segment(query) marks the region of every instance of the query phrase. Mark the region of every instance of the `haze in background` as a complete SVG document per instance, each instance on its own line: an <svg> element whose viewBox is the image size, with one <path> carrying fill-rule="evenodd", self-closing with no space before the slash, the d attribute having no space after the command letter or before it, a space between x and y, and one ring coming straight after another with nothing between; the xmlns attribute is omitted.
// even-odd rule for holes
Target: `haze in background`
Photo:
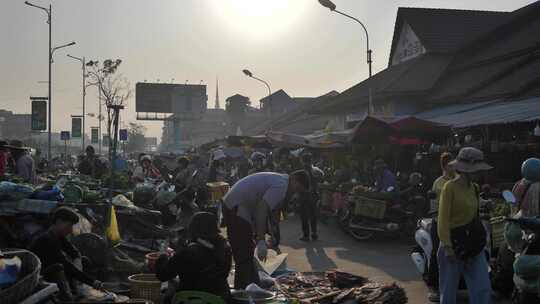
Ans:
<svg viewBox="0 0 540 304"><path fill-rule="evenodd" d="M169 82L198 84L201 80L208 85L209 107L214 105L215 80L218 75L222 108L227 97L237 93L249 96L256 105L267 90L258 83L245 77L240 71L245 68L270 82L273 90L283 89L293 96L318 96L333 90L343 91L367 77L364 33L360 26L320 6L317 0L84 0L64 0L46 1L36 0L35 4L46 6L53 3L53 46L75 41L78 45L56 52L53 68L53 131L70 130L70 115L81 114L81 64L65 56L67 54L97 60L121 58L123 62L119 71L131 82L134 91L136 81ZM38 82L47 80L47 28L45 12L25 6L22 0L1 0L0 5L0 36L2 40L2 52L0 58L0 107L19 113L30 113L29 96L47 96L47 84ZM387 66L397 8L401 6L510 11L534 2L533 0L409 0L334 0L339 9L359 18L368 27L374 62L374 74ZM87 94L87 113L97 113L96 89L91 87ZM135 103L133 97L123 114L122 121L135 120ZM148 136L160 136L162 123L142 122L148 129ZM87 118L87 131L98 124L96 119Z"/></svg>

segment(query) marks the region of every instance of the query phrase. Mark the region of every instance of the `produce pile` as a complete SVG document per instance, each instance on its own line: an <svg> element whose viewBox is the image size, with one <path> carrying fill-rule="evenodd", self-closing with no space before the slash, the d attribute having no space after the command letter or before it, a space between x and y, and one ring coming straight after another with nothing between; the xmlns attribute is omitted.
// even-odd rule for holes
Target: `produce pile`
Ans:
<svg viewBox="0 0 540 304"><path fill-rule="evenodd" d="M325 273L291 273L277 279L278 292L290 299L297 299L302 303L330 303L335 304L340 303L377 304L404 304L408 301L404 290L396 284L386 284L370 281L366 278L338 271L329 271Z"/></svg>

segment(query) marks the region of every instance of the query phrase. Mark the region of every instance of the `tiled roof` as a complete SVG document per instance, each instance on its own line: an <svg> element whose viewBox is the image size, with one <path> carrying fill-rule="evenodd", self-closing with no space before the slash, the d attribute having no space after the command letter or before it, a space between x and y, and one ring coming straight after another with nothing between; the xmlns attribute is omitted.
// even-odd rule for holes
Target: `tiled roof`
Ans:
<svg viewBox="0 0 540 304"><path fill-rule="evenodd" d="M445 70L451 60L451 57L440 55L435 55L425 54L397 65L392 66L380 72L352 87L342 93L336 97L321 102L313 107L309 112L319 114L345 111L352 110L368 102L370 88L373 99L381 98L395 94L417 94L425 92L431 88Z"/></svg>
<svg viewBox="0 0 540 304"><path fill-rule="evenodd" d="M401 31L401 28L405 22L409 24L414 32L428 52L443 53L453 53L480 36L492 30L497 26L507 21L511 14L507 12L483 11L443 9L420 8L402 8L398 9L390 57L391 59Z"/></svg>

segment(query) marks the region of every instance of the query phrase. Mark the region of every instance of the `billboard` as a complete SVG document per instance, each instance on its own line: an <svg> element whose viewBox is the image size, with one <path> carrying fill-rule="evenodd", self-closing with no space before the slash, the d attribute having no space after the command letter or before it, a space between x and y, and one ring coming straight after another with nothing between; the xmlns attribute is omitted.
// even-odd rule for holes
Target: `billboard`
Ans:
<svg viewBox="0 0 540 304"><path fill-rule="evenodd" d="M32 104L31 105L31 131L42 131L47 129L47 98L31 97Z"/></svg>
<svg viewBox="0 0 540 304"><path fill-rule="evenodd" d="M167 113L184 115L188 118L192 116L199 117L206 110L208 97L206 91L206 85L171 84L159 83L136 83L136 112L145 113Z"/></svg>
<svg viewBox="0 0 540 304"><path fill-rule="evenodd" d="M82 127L82 118L80 117L72 117L72 127L71 136L74 138L81 138L82 134L81 135Z"/></svg>
<svg viewBox="0 0 540 304"><path fill-rule="evenodd" d="M98 144L99 142L99 128L97 127L92 127L91 130L91 143L94 144Z"/></svg>
<svg viewBox="0 0 540 304"><path fill-rule="evenodd" d="M61 131L60 136L61 140L66 141L70 140L70 132L68 131Z"/></svg>

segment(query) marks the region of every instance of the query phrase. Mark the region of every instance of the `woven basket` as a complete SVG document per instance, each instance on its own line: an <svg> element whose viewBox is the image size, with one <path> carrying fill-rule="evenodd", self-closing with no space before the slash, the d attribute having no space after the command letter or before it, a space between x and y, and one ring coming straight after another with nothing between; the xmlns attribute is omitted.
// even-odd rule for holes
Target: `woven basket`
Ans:
<svg viewBox="0 0 540 304"><path fill-rule="evenodd" d="M17 304L32 294L39 282L39 274L41 270L41 263L39 259L36 255L29 251L21 249L2 249L3 255L8 258L12 258L16 256L20 258L22 262L21 270L20 272L18 281L13 285L7 288L0 290L0 302L3 304Z"/></svg>
<svg viewBox="0 0 540 304"><path fill-rule="evenodd" d="M504 217L494 217L496 218L491 218L490 221L492 233L491 240L492 238L492 244L493 248L499 248L504 242L505 244L504 228L506 223Z"/></svg>
<svg viewBox="0 0 540 304"><path fill-rule="evenodd" d="M155 303L161 303L161 283L154 274L134 274L136 275L129 276L128 279L131 285L130 296L132 298L142 299L149 300Z"/></svg>

